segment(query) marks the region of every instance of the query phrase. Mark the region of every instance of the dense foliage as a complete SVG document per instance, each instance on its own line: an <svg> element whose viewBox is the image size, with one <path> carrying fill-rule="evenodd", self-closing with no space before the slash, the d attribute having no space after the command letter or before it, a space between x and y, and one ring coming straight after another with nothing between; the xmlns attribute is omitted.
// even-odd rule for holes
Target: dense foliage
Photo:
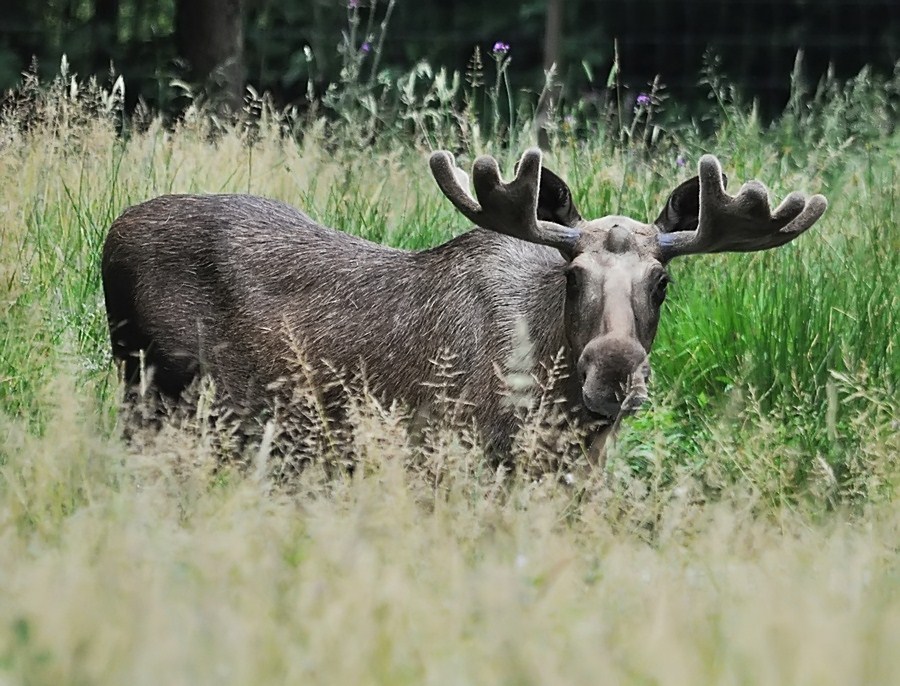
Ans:
<svg viewBox="0 0 900 686"><path fill-rule="evenodd" d="M681 103L701 102L704 92L697 89L697 78L707 49L719 55L731 80L760 101L767 112L779 111L789 93L792 64L802 50L805 77L815 83L829 67L841 78L855 75L864 65L888 75L900 56L900 17L892 0L749 0L733 4L707 0L501 0L488 4L447 0L435 4L403 0L228 0L227 6L242 5L245 81L258 92L270 92L280 104L303 104L310 86L319 94L341 77L348 51L359 55L367 77L393 79L421 59L463 72L477 48L487 53L497 40L510 44L515 63L514 87L537 91L544 82L543 70L549 61L558 60L557 80L565 84L568 99L593 98L602 93L612 64L617 62L622 82L638 93L658 76ZM126 78L130 106L140 97L156 109L177 111L186 103L169 85L197 80L187 67L189 45L203 41L217 27L189 27L192 35L178 39L178 7L201 0L50 0L42 3L12 3L4 9L0 33L0 91L13 86L35 57L45 78L53 75L64 53L77 73L105 75L112 67ZM551 6L558 6L560 37L550 60L545 36Z"/></svg>

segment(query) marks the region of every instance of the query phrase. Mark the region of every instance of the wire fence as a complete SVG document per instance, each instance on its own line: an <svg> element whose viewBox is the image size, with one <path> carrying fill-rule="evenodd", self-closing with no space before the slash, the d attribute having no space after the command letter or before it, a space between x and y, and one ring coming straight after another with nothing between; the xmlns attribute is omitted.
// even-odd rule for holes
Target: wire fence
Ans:
<svg viewBox="0 0 900 686"><path fill-rule="evenodd" d="M866 64L889 73L900 56L900 3L895 0L656 0L598 0L592 3L605 32L618 40L623 71L630 77L649 79L659 74L672 90L685 90L695 86L705 52L712 51L720 57L723 69L742 90L764 100L779 100L785 96L798 51L802 51L806 77L816 79L831 67L839 77L855 76Z"/></svg>

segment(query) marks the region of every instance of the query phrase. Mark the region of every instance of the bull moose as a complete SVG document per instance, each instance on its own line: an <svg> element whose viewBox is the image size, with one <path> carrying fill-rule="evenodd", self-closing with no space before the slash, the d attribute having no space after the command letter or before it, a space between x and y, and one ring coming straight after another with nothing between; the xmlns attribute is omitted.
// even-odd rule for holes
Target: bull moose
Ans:
<svg viewBox="0 0 900 686"><path fill-rule="evenodd" d="M331 370L362 373L373 395L420 409L433 402L434 360L446 350L455 358L459 397L487 447L505 450L516 430L517 415L505 400L500 369L511 354L515 328L524 321L530 339L534 366L561 359L566 374L559 390L567 416L599 433L647 400L648 360L670 278L665 267L675 257L691 254L758 251L784 245L812 226L827 208L825 197L792 192L772 211L765 186L751 180L734 196L728 195L719 161L709 154L699 160L699 175L676 187L656 220L647 224L621 215L583 220L564 181L542 166L539 149L525 151L512 182L503 183L496 160L484 155L474 162L472 184L447 151L432 153L429 166L443 194L476 227L434 248L405 252L323 226L286 204L250 195L165 195L129 208L112 224L102 252L102 275L114 359L118 359L127 389L136 389L143 365L152 370L152 389L163 398L177 399L198 375L210 374L224 403L252 411L265 407L273 388L287 376L298 346L316 374Z"/></svg>

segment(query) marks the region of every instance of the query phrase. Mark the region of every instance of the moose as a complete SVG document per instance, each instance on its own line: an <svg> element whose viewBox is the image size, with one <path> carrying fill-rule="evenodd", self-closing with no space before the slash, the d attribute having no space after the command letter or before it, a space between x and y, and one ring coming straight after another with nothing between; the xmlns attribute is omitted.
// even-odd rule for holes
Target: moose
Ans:
<svg viewBox="0 0 900 686"><path fill-rule="evenodd" d="M111 225L102 253L102 276L112 347L128 392L136 392L144 370L151 370L151 388L161 398L176 400L199 375L210 375L223 402L251 413L266 407L275 388L282 384L299 349L320 381L331 370L361 374L374 396L414 409L426 408L434 401L434 361L444 350L454 355L458 397L487 448L507 451L517 428L517 415L505 397L501 369L512 353L516 326L526 325L535 367L561 359L564 372L559 392L567 417L598 435L648 400L649 357L670 278L666 266L675 257L692 254L760 251L787 244L812 226L827 209L825 197L792 192L772 211L766 186L750 180L732 197L717 157L703 155L696 176L677 186L652 224L617 215L585 221L564 181L542 166L541 151L531 148L520 159L513 181L503 182L496 159L483 155L474 162L471 182L446 150L431 154L430 169L441 191L475 228L431 249L406 251L382 245L318 224L304 213L279 202L249 195L164 195L129 208Z"/></svg>

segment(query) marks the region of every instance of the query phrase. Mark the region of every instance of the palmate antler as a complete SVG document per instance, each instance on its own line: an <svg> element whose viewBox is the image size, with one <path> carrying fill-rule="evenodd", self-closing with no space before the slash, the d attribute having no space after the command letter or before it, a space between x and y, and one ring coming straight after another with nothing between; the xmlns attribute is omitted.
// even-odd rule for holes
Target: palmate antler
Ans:
<svg viewBox="0 0 900 686"><path fill-rule="evenodd" d="M453 156L447 151L434 152L430 158L430 167L440 189L461 213L478 226L524 240L554 247L566 253L572 253L581 234L579 230L536 218L541 169L541 152L537 149L530 149L522 156L515 179L507 183L502 182L496 160L489 156L478 157L473 168L474 199L468 190L468 176L455 165Z"/></svg>
<svg viewBox="0 0 900 686"><path fill-rule="evenodd" d="M680 255L701 253L758 251L780 246L794 239L808 229L820 218L827 208L827 201L824 196L816 194L808 199L800 192L790 193L773 212L770 208L768 192L764 185L757 181L746 182L736 196L729 195L724 188L721 166L713 155L704 155L699 162L700 208L697 230L660 233L657 238L661 260L665 261Z"/></svg>

